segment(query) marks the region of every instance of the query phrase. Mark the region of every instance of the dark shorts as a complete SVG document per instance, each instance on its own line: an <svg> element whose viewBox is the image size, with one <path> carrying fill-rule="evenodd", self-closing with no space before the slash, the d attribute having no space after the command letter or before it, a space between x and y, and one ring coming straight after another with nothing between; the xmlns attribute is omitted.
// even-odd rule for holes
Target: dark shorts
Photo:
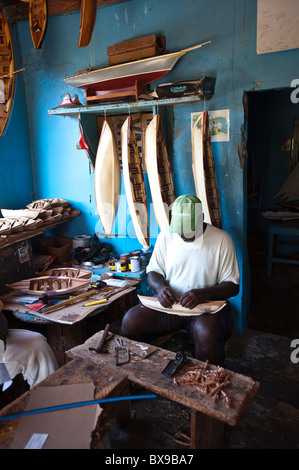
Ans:
<svg viewBox="0 0 299 470"><path fill-rule="evenodd" d="M158 318L154 333L154 336L162 336L184 329L192 336L194 325L197 321L201 321L201 316L196 315L194 316L184 316L174 315L163 312L158 312ZM219 321L221 329L222 343L228 340L232 333L233 325L233 320L232 318L230 305L228 302L225 307L218 312L213 315L214 319ZM203 315L211 315L207 313Z"/></svg>

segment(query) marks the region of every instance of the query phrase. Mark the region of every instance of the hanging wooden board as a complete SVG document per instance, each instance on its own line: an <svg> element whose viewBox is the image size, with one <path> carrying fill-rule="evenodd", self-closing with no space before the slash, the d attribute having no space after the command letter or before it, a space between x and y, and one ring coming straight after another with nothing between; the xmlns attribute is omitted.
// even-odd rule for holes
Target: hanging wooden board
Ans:
<svg viewBox="0 0 299 470"><path fill-rule="evenodd" d="M198 118L192 129L192 167L197 197L201 200L204 214L204 221L219 228L222 227L219 195L213 156L211 142L209 127L208 112L204 111Z"/></svg>
<svg viewBox="0 0 299 470"><path fill-rule="evenodd" d="M96 206L99 217L106 236L111 234L118 206L119 198L121 191L121 178L120 165L114 138L110 127L106 120L104 122L97 151L95 166L95 178L94 176Z"/></svg>
<svg viewBox="0 0 299 470"><path fill-rule="evenodd" d="M89 45L93 32L96 20L97 8L97 0L81 0L80 17L80 21L79 42L78 47L85 47Z"/></svg>
<svg viewBox="0 0 299 470"><path fill-rule="evenodd" d="M149 235L148 212L146 192L144 178L136 139L133 126L132 118L129 116L124 123L121 130L122 163L123 167L123 174L125 190L132 221L135 231L138 240L143 247L149 247Z"/></svg>
<svg viewBox="0 0 299 470"><path fill-rule="evenodd" d="M0 137L4 135L4 131L6 131L9 117L11 111L14 94L14 63L13 48L8 23L4 11L0 4Z"/></svg>
<svg viewBox="0 0 299 470"><path fill-rule="evenodd" d="M158 113L152 120L146 129L145 142L145 159L155 216L161 231L169 227L169 210L171 205L175 199L174 187L171 173L163 131L161 121L161 117Z"/></svg>
<svg viewBox="0 0 299 470"><path fill-rule="evenodd" d="M47 10L47 0L32 0L29 4L29 18L30 30L33 43L35 49L39 49L42 47L46 31L47 25L47 19L48 15Z"/></svg>

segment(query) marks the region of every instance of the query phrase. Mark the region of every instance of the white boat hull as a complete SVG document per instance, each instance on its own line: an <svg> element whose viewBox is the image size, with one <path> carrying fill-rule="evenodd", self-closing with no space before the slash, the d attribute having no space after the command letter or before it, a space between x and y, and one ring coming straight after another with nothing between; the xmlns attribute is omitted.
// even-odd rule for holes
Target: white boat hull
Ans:
<svg viewBox="0 0 299 470"><path fill-rule="evenodd" d="M158 311L162 311L171 314L175 315L186 316L201 315L205 313L214 314L220 310L226 305L226 301L211 301L200 304L195 307L196 308L190 309L182 306L178 303L174 304L172 308L167 308L162 306L156 297L143 296L139 295L138 297L143 305L147 307Z"/></svg>
<svg viewBox="0 0 299 470"><path fill-rule="evenodd" d="M204 221L219 228L222 226L219 195L211 143L209 127L208 115L207 111L203 112L194 125L192 129L192 167L197 197L201 200L204 214Z"/></svg>
<svg viewBox="0 0 299 470"><path fill-rule="evenodd" d="M113 134L107 121L104 122L97 151L95 166L95 172L94 183L96 207L105 235L111 235L113 227L118 206L119 198L121 191L121 178L120 165Z"/></svg>

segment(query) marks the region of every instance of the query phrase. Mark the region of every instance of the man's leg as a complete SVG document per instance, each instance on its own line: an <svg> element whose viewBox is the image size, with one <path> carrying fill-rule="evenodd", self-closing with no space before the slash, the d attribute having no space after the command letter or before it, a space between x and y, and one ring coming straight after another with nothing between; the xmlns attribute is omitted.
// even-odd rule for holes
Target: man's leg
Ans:
<svg viewBox="0 0 299 470"><path fill-rule="evenodd" d="M140 341L145 341L149 342L159 336L165 335L179 330L185 327L185 318L175 315L171 315L164 312L160 312L146 307L139 303L128 311L123 318L120 331L120 335L132 339Z"/></svg>
<svg viewBox="0 0 299 470"><path fill-rule="evenodd" d="M225 354L224 348L225 343L232 333L232 329L233 323L229 305L228 305L215 314L205 314L192 318L190 333L194 341L195 353L195 358L205 362L205 361L209 360L209 362L215 365L224 366Z"/></svg>

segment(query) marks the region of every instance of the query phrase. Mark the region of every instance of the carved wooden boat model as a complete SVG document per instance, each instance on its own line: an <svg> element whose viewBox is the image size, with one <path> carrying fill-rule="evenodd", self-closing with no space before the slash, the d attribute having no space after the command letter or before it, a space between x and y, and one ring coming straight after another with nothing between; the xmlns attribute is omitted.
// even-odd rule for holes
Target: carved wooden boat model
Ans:
<svg viewBox="0 0 299 470"><path fill-rule="evenodd" d="M47 10L47 4L46 0L31 0L29 4L29 18L30 30L33 43L35 49L40 49L43 43L46 31L47 25L47 19L48 15Z"/></svg>
<svg viewBox="0 0 299 470"><path fill-rule="evenodd" d="M178 60L189 51L199 48L212 41L208 41L192 47L176 52L125 63L116 65L93 71L84 72L75 76L64 79L68 84L81 89L92 89L98 91L110 91L130 88L134 87L137 81L141 87L162 78L170 72Z"/></svg>
<svg viewBox="0 0 299 470"><path fill-rule="evenodd" d="M208 112L204 111L197 120L192 129L192 167L197 197L201 200L204 214L204 221L220 228L222 227L219 194L216 176L214 160L212 150L210 133L209 128Z"/></svg>
<svg viewBox="0 0 299 470"><path fill-rule="evenodd" d="M154 210L156 219L161 230L169 228L169 210L171 205L175 199L174 187L167 152L160 115L156 115L147 127L145 137L145 159Z"/></svg>
<svg viewBox="0 0 299 470"><path fill-rule="evenodd" d="M11 224L5 219L0 219L0 235L7 235L11 233L12 233Z"/></svg>
<svg viewBox="0 0 299 470"><path fill-rule="evenodd" d="M95 167L95 173L94 180L96 208L105 234L110 235L112 231L118 206L118 201L121 191L121 176L119 159L113 134L107 121L104 121L99 141L96 158Z"/></svg>
<svg viewBox="0 0 299 470"><path fill-rule="evenodd" d="M138 240L143 247L149 247L149 235L148 212L146 192L142 167L137 144L133 127L132 118L129 116L124 123L121 129L121 145L122 153L123 175L124 183L127 199L132 221L135 231Z"/></svg>
<svg viewBox="0 0 299 470"><path fill-rule="evenodd" d="M4 218L11 219L21 219L22 217L35 219L40 215L41 211L42 210L36 209L38 210L30 209L20 209L16 210L8 209L1 209L2 214Z"/></svg>
<svg viewBox="0 0 299 470"><path fill-rule="evenodd" d="M56 276L40 276L42 277L33 278L6 285L11 289L34 295L41 295L45 294L50 295L69 294L76 291L81 290L90 286L90 281L86 279L81 279L71 278Z"/></svg>
<svg viewBox="0 0 299 470"><path fill-rule="evenodd" d="M143 305L149 308L156 310L165 312L170 314L187 316L194 315L201 315L205 313L214 314L220 310L226 305L227 301L211 301L200 304L192 309L186 308L182 306L178 303L174 304L172 308L166 308L162 306L156 297L143 296L139 295L138 297Z"/></svg>
<svg viewBox="0 0 299 470"><path fill-rule="evenodd" d="M85 47L89 45L93 32L96 19L97 9L97 0L81 0L80 17L80 21L79 42L78 47Z"/></svg>
<svg viewBox="0 0 299 470"><path fill-rule="evenodd" d="M8 23L4 11L0 4L0 137L3 135L7 125L12 105L14 93L14 63L13 48Z"/></svg>
<svg viewBox="0 0 299 470"><path fill-rule="evenodd" d="M40 275L43 276L50 276L63 277L79 279L88 279L92 276L92 272L78 268L54 268L41 272Z"/></svg>

